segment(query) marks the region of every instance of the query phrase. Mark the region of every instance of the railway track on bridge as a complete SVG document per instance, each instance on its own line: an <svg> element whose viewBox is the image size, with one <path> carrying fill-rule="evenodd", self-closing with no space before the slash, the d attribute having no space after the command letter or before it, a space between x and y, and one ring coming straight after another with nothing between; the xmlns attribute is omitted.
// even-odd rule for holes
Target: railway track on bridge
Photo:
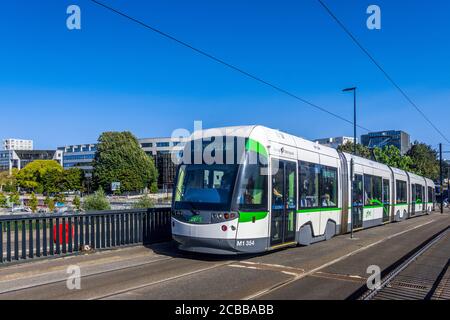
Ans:
<svg viewBox="0 0 450 320"><path fill-rule="evenodd" d="M383 278L380 286L376 288L366 291L358 300L450 300L450 259L449 255L450 251L450 227L447 228L433 236L432 238L418 247L408 256L400 260L393 269Z"/></svg>

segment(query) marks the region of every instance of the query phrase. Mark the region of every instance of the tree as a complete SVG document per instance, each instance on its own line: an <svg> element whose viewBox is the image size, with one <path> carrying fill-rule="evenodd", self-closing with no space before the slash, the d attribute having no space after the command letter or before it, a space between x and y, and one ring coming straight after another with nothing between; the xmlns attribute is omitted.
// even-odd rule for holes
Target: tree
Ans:
<svg viewBox="0 0 450 320"><path fill-rule="evenodd" d="M93 195L87 196L84 200L83 205L83 209L86 211L95 211L110 210L110 205L108 200L102 188L98 189Z"/></svg>
<svg viewBox="0 0 450 320"><path fill-rule="evenodd" d="M63 193L59 193L54 197L56 198L54 198L57 203L65 203L66 199L65 195Z"/></svg>
<svg viewBox="0 0 450 320"><path fill-rule="evenodd" d="M19 169L14 168L13 167L11 175L8 171L1 171L0 174L0 192L12 192L16 190L16 183L17 185L16 177L18 170Z"/></svg>
<svg viewBox="0 0 450 320"><path fill-rule="evenodd" d="M77 211L80 211L81 207L81 202L79 197L77 196L75 196L72 202L75 207Z"/></svg>
<svg viewBox="0 0 450 320"><path fill-rule="evenodd" d="M20 200L20 196L18 192L16 190L15 192L11 194L9 198L9 202L13 204L14 205L19 205L21 204Z"/></svg>
<svg viewBox="0 0 450 320"><path fill-rule="evenodd" d="M413 163L412 159L406 155L402 156L400 150L396 147L392 145L386 146L382 149L380 148L374 148L373 151L374 159L378 162L400 169L407 171L412 171L411 167Z"/></svg>
<svg viewBox="0 0 450 320"><path fill-rule="evenodd" d="M356 155L365 158L370 159L372 156L371 150L367 147L361 144L356 144ZM345 152L348 153L353 154L354 150L354 146L353 142L349 141L343 145L340 145L337 150L341 152Z"/></svg>
<svg viewBox="0 0 450 320"><path fill-rule="evenodd" d="M28 203L28 204L34 214L37 210L38 204L38 200L34 192L31 195L31 197Z"/></svg>
<svg viewBox="0 0 450 320"><path fill-rule="evenodd" d="M7 206L7 200L6 196L2 193L0 191L0 207L4 207L3 208Z"/></svg>
<svg viewBox="0 0 450 320"><path fill-rule="evenodd" d="M63 169L60 164L53 160L34 160L18 172L16 178L19 186L26 189L32 190L38 193L56 193L62 191L63 187Z"/></svg>
<svg viewBox="0 0 450 320"><path fill-rule="evenodd" d="M63 178L64 190L67 191L82 191L83 187L82 188L84 178L84 174L82 170L78 168L71 168L69 169L64 171Z"/></svg>
<svg viewBox="0 0 450 320"><path fill-rule="evenodd" d="M133 204L133 208L137 209L142 208L150 208L154 207L154 203L153 200L146 195L143 195L137 202Z"/></svg>
<svg viewBox="0 0 450 320"><path fill-rule="evenodd" d="M110 192L112 182L121 182L121 192L141 191L147 188L154 189L157 179L157 172L153 160L141 149L137 139L131 132L105 132L99 137L96 155L93 165L94 167L93 175L94 185Z"/></svg>
<svg viewBox="0 0 450 320"><path fill-rule="evenodd" d="M439 175L439 166L438 153L430 146L426 144L415 141L412 147L408 152L407 155L411 158L413 163L411 167L413 172L417 174L434 180L438 179Z"/></svg>
<svg viewBox="0 0 450 320"><path fill-rule="evenodd" d="M53 199L47 196L45 200L44 199L44 203L48 208L50 212L54 212L55 208L55 203Z"/></svg>

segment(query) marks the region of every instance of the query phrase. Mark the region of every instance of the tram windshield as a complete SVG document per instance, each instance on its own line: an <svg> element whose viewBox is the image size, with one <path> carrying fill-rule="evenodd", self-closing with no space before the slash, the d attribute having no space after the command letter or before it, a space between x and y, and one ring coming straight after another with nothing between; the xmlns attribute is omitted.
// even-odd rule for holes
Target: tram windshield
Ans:
<svg viewBox="0 0 450 320"><path fill-rule="evenodd" d="M194 209L198 210L205 209L209 209L224 210L229 209L239 165L219 165L221 164L207 165L181 165L179 170L178 179L175 192L175 209Z"/></svg>

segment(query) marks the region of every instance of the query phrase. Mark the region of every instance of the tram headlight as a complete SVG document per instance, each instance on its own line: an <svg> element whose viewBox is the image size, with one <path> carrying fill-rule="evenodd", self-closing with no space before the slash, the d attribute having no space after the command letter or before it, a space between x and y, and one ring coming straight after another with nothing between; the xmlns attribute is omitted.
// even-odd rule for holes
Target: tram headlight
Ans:
<svg viewBox="0 0 450 320"><path fill-rule="evenodd" d="M211 213L211 222L214 223L218 223L235 220L236 219L239 217L238 213L232 212L229 212L225 213Z"/></svg>

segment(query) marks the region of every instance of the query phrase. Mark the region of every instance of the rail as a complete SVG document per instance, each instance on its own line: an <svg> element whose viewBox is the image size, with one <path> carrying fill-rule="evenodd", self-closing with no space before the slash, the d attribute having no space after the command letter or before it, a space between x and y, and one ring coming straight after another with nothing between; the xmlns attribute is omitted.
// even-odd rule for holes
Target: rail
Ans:
<svg viewBox="0 0 450 320"><path fill-rule="evenodd" d="M18 215L0 217L0 264L15 262L44 257L69 255L88 250L95 250L108 249L125 246L157 243L171 240L171 208L151 208L149 209L141 209L114 211L104 211L84 213Z"/></svg>

